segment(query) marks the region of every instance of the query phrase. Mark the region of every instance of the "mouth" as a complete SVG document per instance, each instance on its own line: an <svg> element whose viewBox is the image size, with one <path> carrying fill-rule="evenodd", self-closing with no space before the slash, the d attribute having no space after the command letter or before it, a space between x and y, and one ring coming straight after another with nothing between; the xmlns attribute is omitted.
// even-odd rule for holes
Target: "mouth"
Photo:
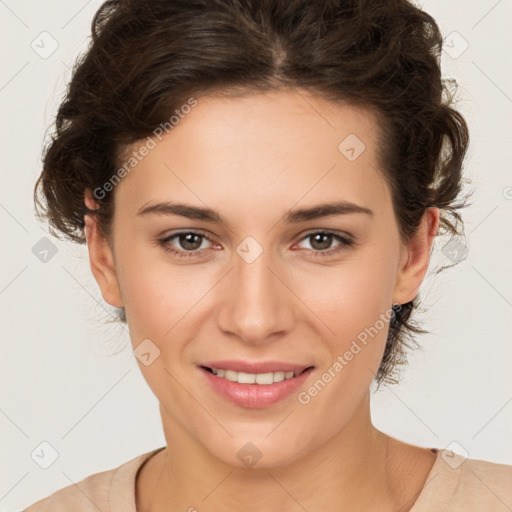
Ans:
<svg viewBox="0 0 512 512"><path fill-rule="evenodd" d="M239 361L216 362L198 365L198 369L203 376L205 382L215 394L218 397L240 407L252 409L263 409L290 397L300 388L307 385L308 380L315 370L315 366L295 365L274 362L256 363L247 363Z"/></svg>
<svg viewBox="0 0 512 512"><path fill-rule="evenodd" d="M206 366L201 366L202 369L218 377L233 382L241 384L273 385L272 384L292 379L314 368L312 365L295 371L292 370L288 371L282 370L260 373L252 373L223 368L214 368Z"/></svg>

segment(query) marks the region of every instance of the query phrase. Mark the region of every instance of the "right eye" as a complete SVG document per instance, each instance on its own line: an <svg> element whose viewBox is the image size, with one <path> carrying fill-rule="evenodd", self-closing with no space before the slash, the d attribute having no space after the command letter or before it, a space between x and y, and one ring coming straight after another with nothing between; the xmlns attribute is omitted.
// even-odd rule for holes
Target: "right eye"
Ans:
<svg viewBox="0 0 512 512"><path fill-rule="evenodd" d="M200 232L190 231L182 231L158 240L158 242L166 252L173 254L180 257L195 257L204 255L204 249L198 250L201 247L202 243L197 243L206 240L210 240L206 235ZM176 249L174 244L170 243L172 239L177 239L179 244L184 248L182 249Z"/></svg>

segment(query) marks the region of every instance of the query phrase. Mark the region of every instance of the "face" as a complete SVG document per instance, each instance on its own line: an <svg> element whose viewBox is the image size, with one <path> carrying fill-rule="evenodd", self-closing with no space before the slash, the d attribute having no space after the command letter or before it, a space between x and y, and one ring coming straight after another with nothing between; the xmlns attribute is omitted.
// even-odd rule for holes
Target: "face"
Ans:
<svg viewBox="0 0 512 512"><path fill-rule="evenodd" d="M199 97L197 105L153 147L116 187L112 254L108 245L102 243L92 219L87 220L87 236L92 269L104 297L112 306L125 307L133 348L147 354L137 362L147 382L159 401L166 434L192 444L225 463L243 467L243 456L260 454L267 467L292 463L337 436L358 417L369 422L369 413L361 408L385 349L391 306L414 299L427 269L431 244L438 222L436 209L430 209L416 238L406 246L401 243L392 205L389 186L381 174L376 156L378 128L370 112L348 105L335 104L303 92L281 91L234 98ZM304 374L272 384L241 384L211 373L202 366L229 366L228 361L248 373L271 373L289 364ZM215 212L216 221L184 210L149 209L162 203L182 204ZM356 205L322 216L300 212L335 203ZM241 366L261 362L275 362L271 367ZM143 142L132 146L131 152L140 148Z"/></svg>

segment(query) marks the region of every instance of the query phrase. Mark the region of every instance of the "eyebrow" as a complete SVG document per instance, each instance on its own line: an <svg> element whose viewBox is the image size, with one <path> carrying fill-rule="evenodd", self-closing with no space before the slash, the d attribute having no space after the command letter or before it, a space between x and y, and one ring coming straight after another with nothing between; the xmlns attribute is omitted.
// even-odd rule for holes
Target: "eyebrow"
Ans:
<svg viewBox="0 0 512 512"><path fill-rule="evenodd" d="M348 201L339 201L330 203L321 204L306 208L291 210L286 213L284 217L284 222L294 224L330 216L357 213L361 213L373 217L375 212L367 208ZM189 218L213 223L213 224L230 226L228 222L224 220L218 212L209 208L198 207L181 203L166 202L141 207L137 213L137 216L155 215L177 215Z"/></svg>

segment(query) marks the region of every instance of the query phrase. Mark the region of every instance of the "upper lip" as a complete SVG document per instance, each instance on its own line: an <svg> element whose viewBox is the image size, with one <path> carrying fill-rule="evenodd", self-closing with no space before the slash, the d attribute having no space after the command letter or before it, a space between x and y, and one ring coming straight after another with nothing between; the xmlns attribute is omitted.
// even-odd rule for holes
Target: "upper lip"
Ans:
<svg viewBox="0 0 512 512"><path fill-rule="evenodd" d="M241 372L255 374L275 372L281 371L288 372L292 371L297 374L314 365L306 365L287 363L288 362L271 361L253 362L238 360L222 360L202 363L201 365L210 368L231 370Z"/></svg>

